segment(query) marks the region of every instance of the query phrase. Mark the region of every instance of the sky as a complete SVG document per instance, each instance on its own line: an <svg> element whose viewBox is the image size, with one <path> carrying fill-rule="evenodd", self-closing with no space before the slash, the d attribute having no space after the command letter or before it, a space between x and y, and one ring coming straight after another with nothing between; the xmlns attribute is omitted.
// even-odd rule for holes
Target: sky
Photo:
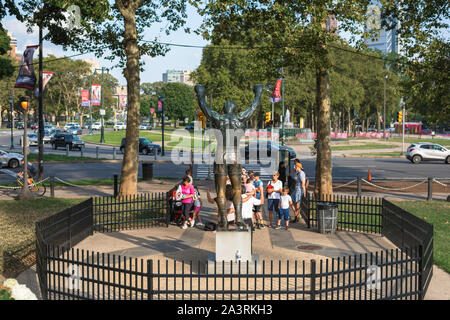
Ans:
<svg viewBox="0 0 450 320"><path fill-rule="evenodd" d="M152 58L148 56L143 56L142 59L145 63L144 70L141 74L141 83L150 82L162 81L162 74L169 70L194 70L199 66L202 55L202 49L194 48L171 47L171 50L164 56ZM144 38L148 40L153 40L156 35L160 35L160 42L204 46L208 44L202 37L193 33L187 34L182 30L172 32L168 37L162 29L167 25L163 23L153 26L148 32ZM13 34L11 35L17 39L17 52L22 54L27 45L34 45L38 44L38 30L36 27L32 33L27 33L26 26L13 17L7 16L2 21L4 28ZM72 50L64 51L61 46L57 46L45 40L43 46L43 56L53 55L57 57L67 56L80 53ZM189 8L187 25L193 29L201 25L202 19L193 8ZM115 64L105 59L95 57L95 54L85 54L72 59L85 59L94 58L98 60L101 67L111 67ZM120 68L111 69L109 73L119 80L119 84L126 85L126 81ZM38 52L36 52L34 57L38 58Z"/></svg>

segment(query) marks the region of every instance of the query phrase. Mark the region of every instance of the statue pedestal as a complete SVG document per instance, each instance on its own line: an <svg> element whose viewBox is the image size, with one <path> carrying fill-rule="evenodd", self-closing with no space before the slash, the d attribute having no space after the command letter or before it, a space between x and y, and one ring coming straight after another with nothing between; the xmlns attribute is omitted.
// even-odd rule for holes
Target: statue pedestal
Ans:
<svg viewBox="0 0 450 320"><path fill-rule="evenodd" d="M209 254L208 263L208 273L213 274L244 274L259 273L261 272L261 268L258 254L252 254L252 233L250 229L246 231L232 230L234 231L216 231L216 253Z"/></svg>

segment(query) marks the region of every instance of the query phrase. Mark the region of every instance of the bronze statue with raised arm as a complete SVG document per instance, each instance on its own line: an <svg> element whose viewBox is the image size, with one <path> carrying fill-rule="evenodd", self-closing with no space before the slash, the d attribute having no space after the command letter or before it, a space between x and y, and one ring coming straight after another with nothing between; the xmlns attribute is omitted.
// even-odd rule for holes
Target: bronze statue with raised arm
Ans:
<svg viewBox="0 0 450 320"><path fill-rule="evenodd" d="M220 219L218 230L228 230L227 212L226 203L226 187L227 175L229 176L233 190L231 199L235 208L236 224L239 230L246 230L245 224L242 222L241 211L242 204L241 189L241 166L238 162L239 144L239 140L227 141L227 136L229 137L232 131L239 129L245 129L245 123L252 117L258 106L263 89L263 85L255 85L253 90L255 97L250 107L239 114L235 114L236 109L236 105L233 101L228 101L224 104L222 115L212 109L207 105L205 97L205 88L198 83L195 87L200 108L211 123L213 128L220 130L222 134L222 145L218 144L216 154L220 156L220 161L215 161L214 166L215 184L217 195L217 203Z"/></svg>

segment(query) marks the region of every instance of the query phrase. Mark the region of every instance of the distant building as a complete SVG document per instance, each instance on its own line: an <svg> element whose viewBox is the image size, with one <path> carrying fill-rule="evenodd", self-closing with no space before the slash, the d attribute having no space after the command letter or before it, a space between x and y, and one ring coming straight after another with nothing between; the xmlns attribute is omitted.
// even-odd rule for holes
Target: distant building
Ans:
<svg viewBox="0 0 450 320"><path fill-rule="evenodd" d="M7 33L11 40L10 39L10 44L11 50L7 52L9 56L14 59L18 62L20 63L22 56L18 51L17 53L17 39L13 37L11 33L9 32Z"/></svg>
<svg viewBox="0 0 450 320"><path fill-rule="evenodd" d="M95 69L100 69L100 65L99 61L93 58L89 58L91 59L84 59L83 61L91 65L91 72L94 73Z"/></svg>
<svg viewBox="0 0 450 320"><path fill-rule="evenodd" d="M380 50L383 54L396 53L400 53L401 49L399 44L399 40L397 32L398 26L398 22L396 20L394 21L397 25L394 29L390 30L386 30L380 27L377 36L373 39L366 39L366 43L370 49L376 49ZM379 1L373 1L372 4L377 6L381 9L381 5Z"/></svg>
<svg viewBox="0 0 450 320"><path fill-rule="evenodd" d="M167 83L174 82L182 83L193 86L193 82L190 79L191 71L167 70L167 72L162 74L162 78L163 82Z"/></svg>

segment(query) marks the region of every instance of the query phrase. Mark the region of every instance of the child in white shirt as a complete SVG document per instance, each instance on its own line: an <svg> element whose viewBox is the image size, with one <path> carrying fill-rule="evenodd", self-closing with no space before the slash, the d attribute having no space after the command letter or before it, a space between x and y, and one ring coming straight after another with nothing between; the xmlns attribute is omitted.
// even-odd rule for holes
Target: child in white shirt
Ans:
<svg viewBox="0 0 450 320"><path fill-rule="evenodd" d="M286 230L288 230L289 226L289 209L290 207L294 210L292 199L290 195L288 194L289 190L289 187L284 187L283 190L282 194L280 197L280 199L278 207L278 214L277 227L274 229L281 229L280 222L281 224L281 219L284 218L286 226Z"/></svg>

